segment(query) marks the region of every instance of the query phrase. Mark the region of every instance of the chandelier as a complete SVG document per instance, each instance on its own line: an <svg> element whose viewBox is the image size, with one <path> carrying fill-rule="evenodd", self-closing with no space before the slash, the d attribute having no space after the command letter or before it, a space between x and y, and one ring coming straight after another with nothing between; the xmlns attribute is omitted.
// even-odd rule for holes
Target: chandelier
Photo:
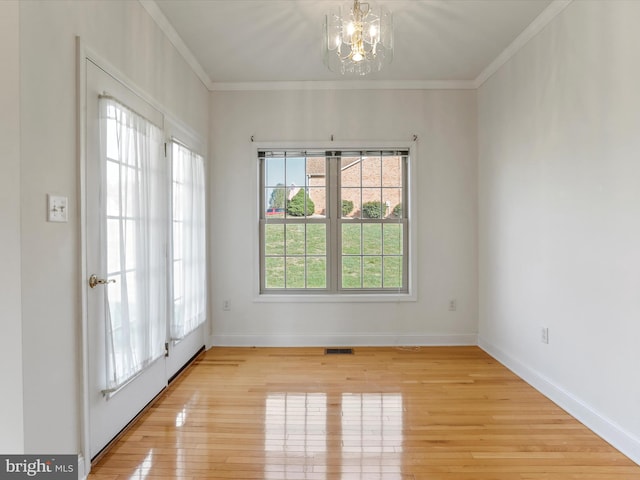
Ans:
<svg viewBox="0 0 640 480"><path fill-rule="evenodd" d="M384 65L391 62L393 55L393 28L392 13L382 7L375 10L367 3L354 0L352 7L340 7L326 14L324 29L324 62L330 70L345 75L366 75L372 72L380 71Z"/></svg>

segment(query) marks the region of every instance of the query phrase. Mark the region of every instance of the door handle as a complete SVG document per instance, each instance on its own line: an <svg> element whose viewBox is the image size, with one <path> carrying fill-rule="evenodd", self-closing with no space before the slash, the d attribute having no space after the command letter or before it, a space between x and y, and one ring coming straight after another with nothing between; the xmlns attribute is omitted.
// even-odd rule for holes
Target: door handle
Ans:
<svg viewBox="0 0 640 480"><path fill-rule="evenodd" d="M93 274L89 277L89 284L90 288L94 288L98 285L104 285L110 283L116 283L116 280L114 279L109 280L105 279L98 278L97 275Z"/></svg>

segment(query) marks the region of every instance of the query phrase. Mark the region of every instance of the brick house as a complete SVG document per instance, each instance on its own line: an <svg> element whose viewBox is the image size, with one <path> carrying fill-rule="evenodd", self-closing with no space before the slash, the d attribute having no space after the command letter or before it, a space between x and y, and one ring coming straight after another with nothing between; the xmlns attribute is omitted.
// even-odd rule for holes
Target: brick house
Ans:
<svg viewBox="0 0 640 480"><path fill-rule="evenodd" d="M357 218L361 216L362 204L372 201L380 201L384 207L384 217L392 216L394 207L402 202L402 158L398 156L375 156L369 157L359 156L357 157L342 157L340 169L341 191L341 200L349 200L353 202L353 209L347 216ZM325 157L314 158L309 157L306 164L306 172L309 188L309 194L315 205L315 214L324 215L326 202L326 186Z"/></svg>

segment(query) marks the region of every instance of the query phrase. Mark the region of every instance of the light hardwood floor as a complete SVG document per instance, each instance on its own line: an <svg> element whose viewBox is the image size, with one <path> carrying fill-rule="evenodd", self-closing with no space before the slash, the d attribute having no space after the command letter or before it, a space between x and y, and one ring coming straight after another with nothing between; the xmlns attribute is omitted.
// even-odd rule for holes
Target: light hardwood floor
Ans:
<svg viewBox="0 0 640 480"><path fill-rule="evenodd" d="M254 348L213 348L201 356L92 469L91 480L151 479L388 480L596 480L640 480L639 467L477 347L426 347L422 348L354 348L355 354L327 356L321 348L262 349Z"/></svg>

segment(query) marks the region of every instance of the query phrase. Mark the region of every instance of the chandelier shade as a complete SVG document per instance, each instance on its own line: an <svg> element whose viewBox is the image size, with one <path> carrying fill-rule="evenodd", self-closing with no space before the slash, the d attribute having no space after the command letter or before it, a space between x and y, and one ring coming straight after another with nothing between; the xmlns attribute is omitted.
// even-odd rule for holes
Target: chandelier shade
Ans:
<svg viewBox="0 0 640 480"><path fill-rule="evenodd" d="M330 70L345 75L363 76L380 70L392 61L393 55L393 20L391 12L382 7L374 9L370 4L354 0L353 4L339 6L326 14L324 28L324 62Z"/></svg>

